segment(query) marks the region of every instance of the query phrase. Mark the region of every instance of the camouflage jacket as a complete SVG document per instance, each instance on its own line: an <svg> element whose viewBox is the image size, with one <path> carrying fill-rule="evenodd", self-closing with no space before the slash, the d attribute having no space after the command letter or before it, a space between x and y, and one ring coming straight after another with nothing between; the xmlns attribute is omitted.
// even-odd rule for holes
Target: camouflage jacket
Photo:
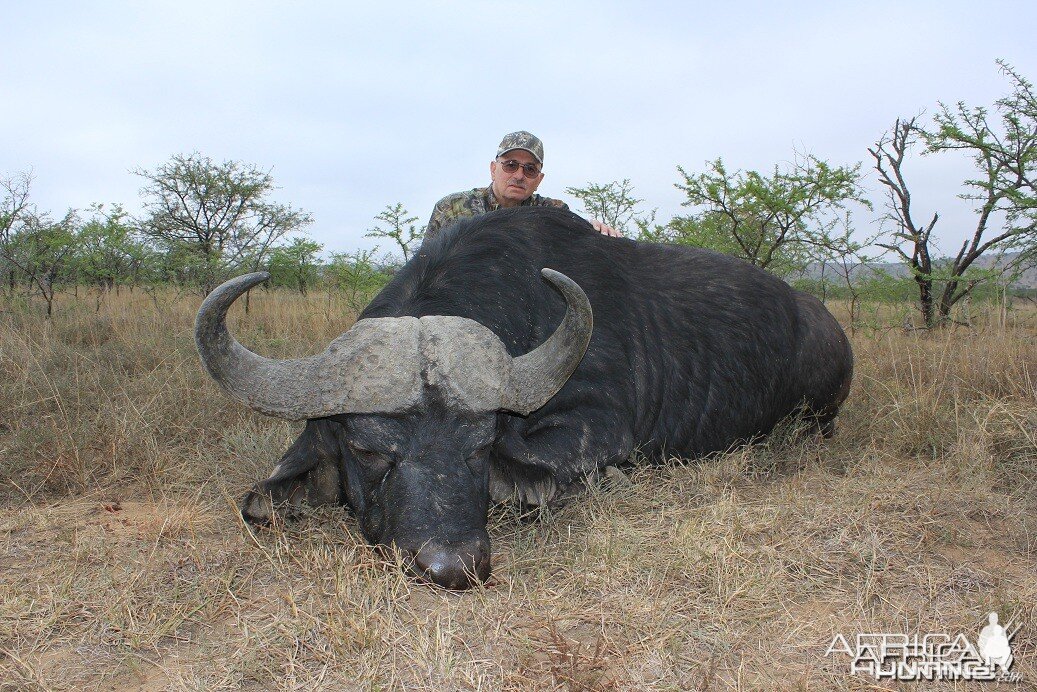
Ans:
<svg viewBox="0 0 1037 692"><path fill-rule="evenodd" d="M424 241L434 238L442 229L460 218L477 216L498 209L499 206L490 186L448 195L437 202L425 231ZM529 198L522 202L520 206L547 206L568 209L567 205L560 200L534 194Z"/></svg>

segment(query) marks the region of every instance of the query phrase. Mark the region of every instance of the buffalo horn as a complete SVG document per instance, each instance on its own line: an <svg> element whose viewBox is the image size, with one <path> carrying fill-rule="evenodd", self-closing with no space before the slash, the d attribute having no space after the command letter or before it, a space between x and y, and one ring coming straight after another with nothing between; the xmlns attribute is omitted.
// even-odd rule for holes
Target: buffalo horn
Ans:
<svg viewBox="0 0 1037 692"><path fill-rule="evenodd" d="M593 317L589 300L578 284L564 274L545 267L541 272L544 278L562 294L567 304L566 312L559 326L545 342L529 353L513 359L510 377L504 389L505 402L502 408L525 415L542 406L561 388L581 361L588 346L593 328Z"/></svg>
<svg viewBox="0 0 1037 692"><path fill-rule="evenodd" d="M236 277L216 288L203 302L196 319L195 340L203 364L212 377L236 400L262 413L289 420L300 420L353 412L361 413L402 409L416 402L420 384L417 360L417 322L415 318L364 319L333 342L324 353L305 358L276 360L257 355L240 344L228 331L225 320L230 305L246 291L268 279L269 273L259 272ZM404 347L401 354L387 353L383 345L392 341Z"/></svg>

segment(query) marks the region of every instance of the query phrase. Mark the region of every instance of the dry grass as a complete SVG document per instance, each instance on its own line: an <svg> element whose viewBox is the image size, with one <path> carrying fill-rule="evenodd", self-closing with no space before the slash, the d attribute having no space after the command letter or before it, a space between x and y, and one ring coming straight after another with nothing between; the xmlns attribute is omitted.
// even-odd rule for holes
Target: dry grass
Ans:
<svg viewBox="0 0 1037 692"><path fill-rule="evenodd" d="M977 632L990 609L1023 624L1013 648L1024 687L1037 681L1037 329L1030 313L951 333L858 332L856 382L835 438L822 445L782 439L699 463L643 469L556 512L521 518L500 507L491 521L495 575L488 585L460 595L415 584L364 543L348 513L328 509L255 538L242 530L233 506L246 488L271 467L295 433L293 426L248 413L222 397L198 366L190 331L196 300L125 295L94 312L92 299L46 323L16 311L0 315L0 689L187 689L254 688L562 690L873 689L868 679L848 677L846 661L823 653L835 632ZM258 294L247 319L237 312L233 328L255 349L277 355L311 353L350 324L349 312L323 298Z"/></svg>

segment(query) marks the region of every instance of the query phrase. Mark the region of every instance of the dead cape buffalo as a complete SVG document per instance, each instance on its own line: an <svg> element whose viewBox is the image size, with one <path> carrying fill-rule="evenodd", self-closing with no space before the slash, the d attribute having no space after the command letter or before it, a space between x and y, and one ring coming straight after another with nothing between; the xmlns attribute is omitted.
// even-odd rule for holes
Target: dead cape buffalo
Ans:
<svg viewBox="0 0 1037 692"><path fill-rule="evenodd" d="M623 464L636 449L657 460L664 454L697 457L767 433L780 420L799 408L826 435L851 385L852 353L842 329L820 302L743 261L711 251L604 237L567 210L517 207L459 223L430 242L398 272L348 330L319 355L293 360L270 360L246 350L227 331L224 315L235 299L267 277L256 273L228 281L206 298L197 316L196 341L205 367L230 396L262 413L307 424L270 476L244 497L241 514L251 523L266 523L280 506L348 504L368 541L401 549L416 573L446 588L466 588L490 574L490 543L486 528L489 502L512 498L536 506L571 494L608 465Z"/></svg>

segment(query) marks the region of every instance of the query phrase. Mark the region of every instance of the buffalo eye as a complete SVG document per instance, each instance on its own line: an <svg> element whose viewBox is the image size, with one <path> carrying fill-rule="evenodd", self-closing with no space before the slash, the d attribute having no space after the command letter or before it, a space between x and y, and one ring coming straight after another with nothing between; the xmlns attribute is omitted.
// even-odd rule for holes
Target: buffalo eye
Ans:
<svg viewBox="0 0 1037 692"><path fill-rule="evenodd" d="M383 453L367 449L351 444L349 444L350 451L355 459L364 467L376 471L382 471L386 470L390 464L388 457Z"/></svg>

